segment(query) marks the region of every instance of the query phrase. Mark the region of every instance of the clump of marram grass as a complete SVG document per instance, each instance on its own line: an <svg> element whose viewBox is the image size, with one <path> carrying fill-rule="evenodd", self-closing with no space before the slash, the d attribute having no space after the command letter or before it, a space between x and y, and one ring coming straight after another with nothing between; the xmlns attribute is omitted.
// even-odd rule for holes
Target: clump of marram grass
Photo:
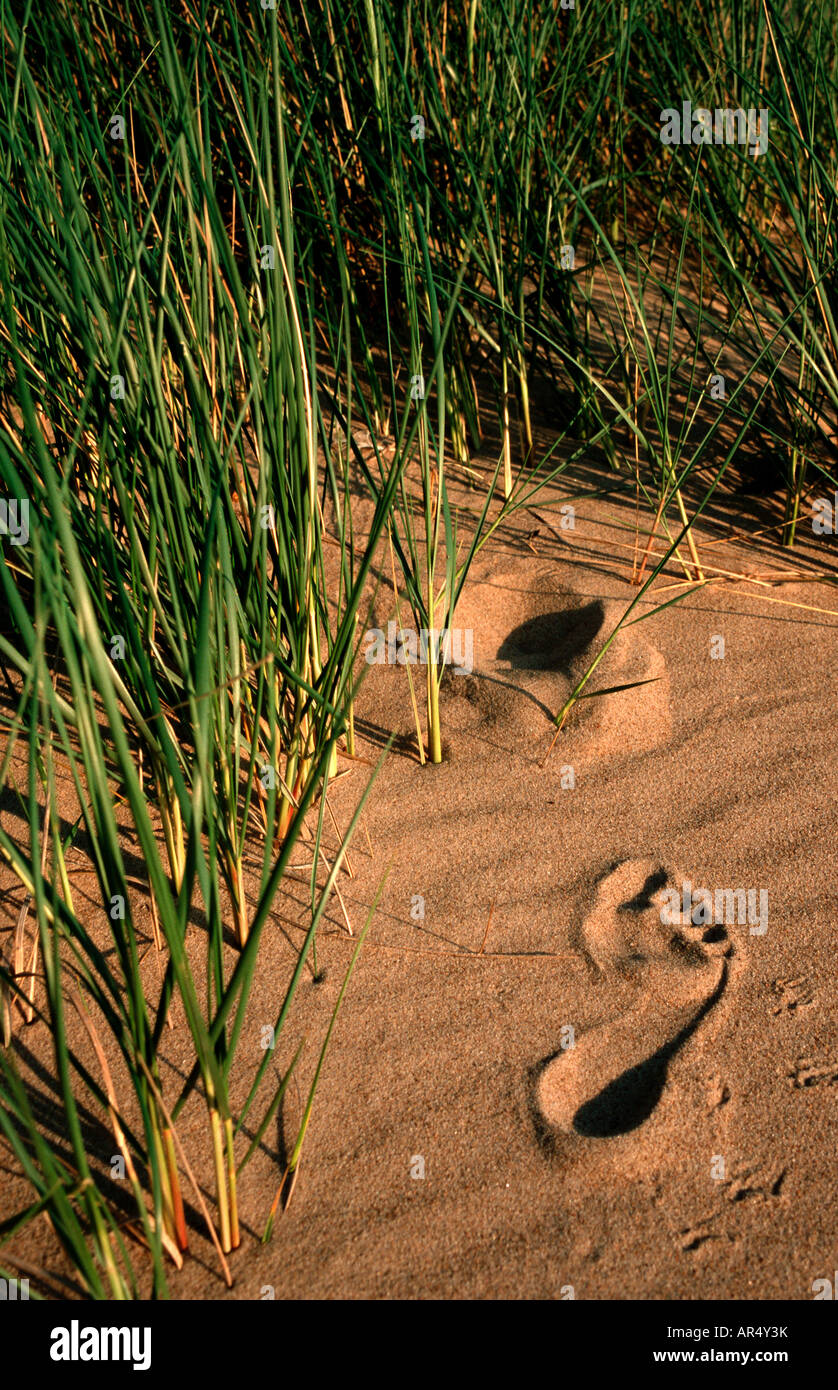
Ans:
<svg viewBox="0 0 838 1390"><path fill-rule="evenodd" d="M743 450L769 433L784 461L781 539L793 545L813 486L837 485L838 349L835 240L838 155L838 70L826 3L678 10L668 1L598 0L572 12L529 0L459 8L433 3L245 6L150 5L104 9L94 0L61 0L44 31L4 13L0 67L0 492L30 505L31 542L12 546L3 526L1 657L16 679L0 764L0 789L16 793L28 831L22 840L0 825L0 855L24 889L34 925L0 961L0 1129L33 1198L1 1231L7 1245L45 1215L88 1297L140 1297L134 1240L150 1251L152 1293L162 1295L188 1244L188 1191L202 1210L226 1272L241 1235L237 1176L256 1150L296 1067L299 1049L267 1097L268 1051L237 1114L230 1095L263 933L311 811L313 861L309 928L271 1027L282 1034L359 813L328 862L322 842L326 799L339 748L353 755L360 620L374 568L386 554L397 602L431 635L424 704L428 759L442 759L439 632L450 627L474 556L504 521L561 474L573 497L574 467L596 447L606 454L608 486L641 499L650 517L642 552L638 525L625 624L668 562L680 562L687 591L713 573L692 529ZM661 145L659 112L681 99L770 111L767 150ZM19 1030L47 1028L68 1129L67 1156L49 1146L18 1059ZM102 904L96 930L73 899L57 790L58 769L69 774ZM179 1141L178 1118L194 1093L202 1095L216 1209L209 1211ZM115 1206L81 1119L85 1107L99 1115L125 1165L133 1208ZM176 1095L164 1086L157 1051L176 1002L186 1018L195 1064ZM156 993L142 971L137 914L147 900L161 967ZM266 1228L292 1190L324 1051ZM568 403L541 458L536 426L544 386ZM450 494L455 475L474 489L467 541ZM559 730L616 636L614 631L555 718ZM126 869L125 820L145 867L141 894ZM77 1015L99 1070L68 1041ZM372 502L372 522L358 530L357 478ZM196 907L208 923L201 954L187 923ZM352 444L356 419L370 429L371 458ZM470 450L493 437L497 455L476 468ZM708 379L721 373L732 384L711 402ZM412 691L421 759L427 754L416 692ZM245 1120L256 1136L240 1155Z"/></svg>
<svg viewBox="0 0 838 1390"><path fill-rule="evenodd" d="M132 1229L151 1251L153 1292L165 1293L164 1254L179 1264L188 1242L183 1186L194 1182L177 1137L177 1116L197 1085L207 1106L207 1153L215 1174L216 1215L204 1212L229 1280L226 1256L240 1244L237 1173L236 1136L258 1099L265 1108L258 1135L274 1115L291 1070L263 1097L264 1064L240 1113L232 1113L229 1082L242 1037L261 938L310 808L325 797L351 689L357 611L397 473L384 484L384 507L349 576L336 624L327 607L315 431L315 376L296 282L277 40L269 73L254 74L237 119L253 165L245 184L236 165L209 167L203 140L226 148L201 100L213 53L196 35L197 95L162 10L154 85L141 88L133 140L109 149L77 83L69 83L69 108L55 100L48 60L37 79L14 32L23 100L7 126L6 158L16 192L6 190L0 284L9 363L0 453L3 489L31 502L33 540L0 575L11 622L2 651L23 682L2 767L6 778L16 741L28 743L27 846L0 829L0 852L31 898L42 968L36 974L5 966L0 1126L37 1198L5 1231L8 1237L44 1211L91 1297L138 1296L129 1245L79 1123L79 1089L111 1130L136 1202ZM18 1004L49 1029L73 1155L72 1166L55 1156L40 1135L15 1058ZM55 790L55 758L69 769L92 854L111 950L104 952L70 896ZM136 890L128 879L115 788L142 857L164 966L156 997L141 974ZM318 890L323 815L313 836L312 923L272 1028L279 1037L345 855L346 838ZM178 1095L165 1096L156 1051L176 998L184 1012L196 1063ZM67 1007L78 1010L102 1068L94 1077L66 1036ZM188 913L199 906L207 921L201 1000L187 937ZM119 1053L133 1098L116 1095L101 1039L103 1029ZM262 871L254 908L245 896L245 846L258 846ZM143 192L133 149L145 137L154 154ZM223 940L230 927L240 950L231 967ZM230 374L244 384L244 404L234 408ZM79 72L89 56L81 38L73 37ZM38 301L51 333L27 306Z"/></svg>

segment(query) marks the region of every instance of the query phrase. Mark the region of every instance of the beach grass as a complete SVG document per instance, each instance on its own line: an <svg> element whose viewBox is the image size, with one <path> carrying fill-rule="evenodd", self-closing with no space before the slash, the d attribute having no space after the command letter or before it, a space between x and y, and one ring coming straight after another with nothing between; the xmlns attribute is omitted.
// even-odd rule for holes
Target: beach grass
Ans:
<svg viewBox="0 0 838 1390"><path fill-rule="evenodd" d="M642 503L647 524L633 563L628 608L554 719L560 730L619 632L668 566L699 586L708 571L694 527L747 453L769 445L776 455L777 545L794 546L818 490L838 488L838 70L832 10L823 0L677 7L669 0L462 4L361 0L129 7L60 0L44 27L34 5L0 7L0 494L28 508L28 541L14 545L4 524L0 652L11 692L4 714L0 791L15 815L0 825L0 855L26 901L11 950L0 959L0 1130L32 1197L0 1231L0 1268L32 1223L47 1218L87 1298L164 1297L189 1248L188 1205L198 1205L228 1283L241 1232L237 1177L276 1114L301 1052L269 1083L267 1052L241 1106L231 1098L263 932L280 905L293 853L304 840L312 859L308 926L271 1027L281 1038L370 787L366 780L336 850L326 845L328 795L342 756L357 764L355 713L370 595L388 569L398 613L430 633L422 715L411 684L420 762L443 760L445 646L474 557L514 514L532 506L561 477L564 502L586 494L575 468L595 453L608 486ZM662 114L683 104L769 113L764 150L742 141L662 143ZM67 1149L52 1148L32 1104L19 1042L27 1027L46 1030L67 1127ZM157 1052L175 1011L188 1031L194 1065L179 1091L163 1081ZM178 1137L179 1116L196 1095L202 1102L210 1209ZM110 1133L132 1195L117 1200L81 1119L91 1109ZM331 1016L293 1151L265 1230L292 1186L336 1014ZM92 918L73 892L68 860L82 841L100 906ZM242 1159L244 1121L256 1133Z"/></svg>

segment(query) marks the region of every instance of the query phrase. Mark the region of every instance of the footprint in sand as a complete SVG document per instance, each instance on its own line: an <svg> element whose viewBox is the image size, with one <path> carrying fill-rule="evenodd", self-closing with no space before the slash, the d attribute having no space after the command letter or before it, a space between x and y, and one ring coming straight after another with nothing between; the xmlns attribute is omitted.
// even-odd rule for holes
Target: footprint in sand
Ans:
<svg viewBox="0 0 838 1390"><path fill-rule="evenodd" d="M581 594L561 584L552 567L520 560L512 570L487 564L476 566L457 609L457 625L473 633L473 672L466 676L448 672L440 694L452 727L511 731L519 742L532 748L553 734L553 719L625 614L626 601ZM668 674L664 658L634 626L621 630L591 680L588 691L605 690L618 692L577 703L566 741L574 760L649 751L669 739L671 728Z"/></svg>
<svg viewBox="0 0 838 1390"><path fill-rule="evenodd" d="M660 920L664 889L681 883L652 861L623 861L600 882L594 908L582 926L583 950L604 980L628 982L636 998L618 1017L579 1036L574 1046L546 1060L537 1079L536 1104L543 1122L554 1130L601 1138L629 1132L648 1118L663 1093L669 1061L720 996L726 984L731 943L723 925L695 926L687 918L668 926Z"/></svg>

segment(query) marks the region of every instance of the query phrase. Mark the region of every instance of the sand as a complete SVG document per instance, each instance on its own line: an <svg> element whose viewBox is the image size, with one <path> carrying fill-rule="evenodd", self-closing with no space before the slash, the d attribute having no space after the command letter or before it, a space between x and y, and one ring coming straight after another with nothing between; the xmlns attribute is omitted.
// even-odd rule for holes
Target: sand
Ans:
<svg viewBox="0 0 838 1390"><path fill-rule="evenodd" d="M339 888L356 933L385 871L388 880L344 1001L322 1076L293 1198L266 1246L258 1241L297 1127L322 1038L353 948L337 900L319 940L317 981L307 973L273 1063L278 1072L304 1034L308 1041L295 1086L241 1182L244 1243L231 1259L235 1287L225 1289L212 1250L200 1237L171 1290L181 1298L811 1299L813 1281L834 1269L838 1060L835 959L836 804L835 741L838 597L807 578L763 586L741 582L710 585L623 632L601 665L591 686L649 683L579 704L548 757L554 713L637 591L628 581L633 507L593 496L578 507L574 532L561 532L555 512L525 513L480 552L456 618L474 633L474 672L446 678L443 694L445 762L419 767L405 669L372 666L358 699L359 760L343 758L330 798L338 825L345 827L390 729L400 735L373 788ZM240 1095L260 1060L260 1026L275 1019L304 915L307 872L298 872L268 929L242 1047ZM695 529L699 549L720 570L766 574L786 568L835 573L838 542L827 536L790 556L735 541L721 509ZM662 923L660 894L687 881L695 888L768 891L767 929L743 921ZM164 1038L164 1067L181 1076L188 1062L182 1023ZM184 1111L183 1139L196 1162L203 1149L201 1105ZM382 626L391 614L385 571L375 611ZM673 587L640 601L638 616L681 591ZM4 899L4 928L16 918L20 890ZM0 1215L21 1187L5 1180ZM674 563L661 585L683 576Z"/></svg>

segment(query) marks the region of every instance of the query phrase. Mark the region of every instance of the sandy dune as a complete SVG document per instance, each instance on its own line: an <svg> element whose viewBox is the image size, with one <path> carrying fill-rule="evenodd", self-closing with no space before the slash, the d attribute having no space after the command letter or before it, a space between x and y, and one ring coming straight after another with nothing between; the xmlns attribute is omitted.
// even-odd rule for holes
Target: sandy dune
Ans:
<svg viewBox="0 0 838 1390"><path fill-rule="evenodd" d="M386 869L385 891L345 1000L324 1071L294 1197L267 1246L258 1242L352 947L336 902L318 947L318 978L303 983L274 1065L286 1063L302 1033L310 1040L281 1119L242 1178L245 1242L234 1258L235 1288L226 1294L211 1250L200 1239L172 1289L180 1297L485 1298L810 1298L812 1282L833 1267L838 1036L835 969L836 777L834 762L838 617L828 589L808 583L710 586L623 632L598 670L592 687L651 683L579 704L546 762L554 713L635 592L603 540L616 517L609 503L591 501L568 545L545 529L525 544L512 532L482 551L456 618L474 631L474 671L446 678L443 703L447 761L419 768L404 668L375 666L362 687L358 715L360 753L373 761L390 728L400 736L373 789L340 892L357 929ZM686 877L697 886L768 890L768 930L757 936L746 923L663 925L659 895ZM274 1018L304 916L307 871L300 870L283 920L267 934L248 1021L257 1068L260 1025ZM346 824L370 769L342 758L331 800L338 824ZM163 1038L172 1081L184 1071L178 1026ZM740 570L754 555L717 544L713 564ZM182 1117L183 1140L201 1131L198 1101ZM725 659L711 658L711 638L725 636ZM380 589L377 612L386 623L391 595Z"/></svg>
<svg viewBox="0 0 838 1390"><path fill-rule="evenodd" d="M254 1297L265 1284L288 1296L610 1298L806 1298L832 1257L838 1054L834 914L836 778L832 758L838 616L827 615L829 591L809 584L710 586L621 634L594 679L601 688L657 676L655 683L580 704L543 767L552 732L544 711L555 710L634 593L600 543L613 513L592 502L569 547L542 533L533 555L512 540L483 552L456 618L475 629L475 672L448 679L444 707L448 762L420 770L411 750L411 715L404 669L377 666L362 689L360 721L371 757L389 727L404 735L374 787L360 836L341 892L357 924L386 866L391 866L384 897L346 999L324 1076L298 1188L270 1247L253 1251L236 1294ZM768 890L768 929L758 936L746 925L662 927L656 897L685 876L698 885ZM297 1024L314 1031L335 997L351 949L337 914L320 950L326 978L306 987ZM740 571L753 555L716 545L715 565ZM335 787L335 805L350 807L358 790L354 774ZM299 1100L285 1114L286 1142L294 1133ZM725 659L711 658L711 638L725 636Z"/></svg>

